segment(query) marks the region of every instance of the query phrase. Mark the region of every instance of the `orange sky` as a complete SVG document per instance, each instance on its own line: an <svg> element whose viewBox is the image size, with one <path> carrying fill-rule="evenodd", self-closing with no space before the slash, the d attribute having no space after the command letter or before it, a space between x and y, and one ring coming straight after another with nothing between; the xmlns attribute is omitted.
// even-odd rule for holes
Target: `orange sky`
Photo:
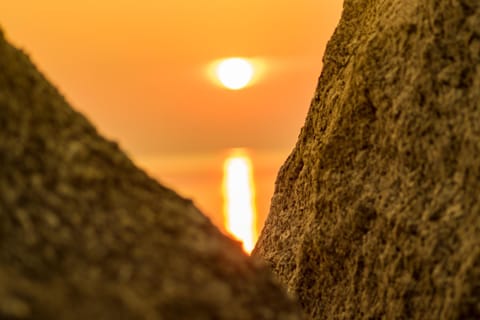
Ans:
<svg viewBox="0 0 480 320"><path fill-rule="evenodd" d="M37 65L60 90L76 109L87 115L104 136L118 141L124 150L152 175L185 196L191 197L218 225L222 223L221 183L222 163L230 148L244 147L249 149L254 165L260 226L267 213L277 171L293 147L304 120L321 68L321 60L325 46L340 17L342 1L302 0L298 1L274 0L210 1L194 0L128 0L104 1L16 0L0 2L0 25L13 43L26 51ZM230 91L216 85L207 75L206 69L213 60L232 56L255 58L263 62L264 71L254 86L239 91Z"/></svg>

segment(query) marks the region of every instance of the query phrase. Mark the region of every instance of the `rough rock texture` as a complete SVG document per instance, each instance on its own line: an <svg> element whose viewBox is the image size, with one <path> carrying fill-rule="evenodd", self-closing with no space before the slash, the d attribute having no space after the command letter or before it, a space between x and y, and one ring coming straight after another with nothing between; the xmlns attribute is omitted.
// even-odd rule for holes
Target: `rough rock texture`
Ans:
<svg viewBox="0 0 480 320"><path fill-rule="evenodd" d="M279 173L270 213L254 253L267 261L278 277L299 299L306 312L315 319L480 319L480 1L474 0L346 0L341 21L326 50L323 71L305 123L296 146Z"/></svg>
<svg viewBox="0 0 480 320"><path fill-rule="evenodd" d="M272 279L269 271L244 255L238 243L224 237L191 203L160 185L134 166L115 144L102 139L85 118L71 109L55 88L50 85L22 53L8 44L0 34L0 319L293 319L298 319L296 307Z"/></svg>

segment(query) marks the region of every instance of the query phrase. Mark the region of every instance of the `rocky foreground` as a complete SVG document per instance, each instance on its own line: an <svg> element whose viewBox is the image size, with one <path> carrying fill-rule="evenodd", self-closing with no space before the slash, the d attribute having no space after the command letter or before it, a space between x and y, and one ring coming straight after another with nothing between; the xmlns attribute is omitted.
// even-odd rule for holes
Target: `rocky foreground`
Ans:
<svg viewBox="0 0 480 320"><path fill-rule="evenodd" d="M297 295L304 310L313 319L480 319L480 2L476 0L345 0L342 20L327 47L323 70L305 123L295 148L279 173L269 216L254 253L268 262L276 275L292 294Z"/></svg>

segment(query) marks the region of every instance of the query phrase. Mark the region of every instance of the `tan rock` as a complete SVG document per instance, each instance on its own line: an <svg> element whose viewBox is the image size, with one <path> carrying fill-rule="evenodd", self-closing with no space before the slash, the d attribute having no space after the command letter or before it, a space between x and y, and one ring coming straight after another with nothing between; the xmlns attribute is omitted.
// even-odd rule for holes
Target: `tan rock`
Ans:
<svg viewBox="0 0 480 320"><path fill-rule="evenodd" d="M254 253L267 261L280 280L298 297L305 311L314 319L480 319L480 2L475 0L345 0L342 20L327 47L323 70L305 123L296 146L279 173L269 216Z"/></svg>

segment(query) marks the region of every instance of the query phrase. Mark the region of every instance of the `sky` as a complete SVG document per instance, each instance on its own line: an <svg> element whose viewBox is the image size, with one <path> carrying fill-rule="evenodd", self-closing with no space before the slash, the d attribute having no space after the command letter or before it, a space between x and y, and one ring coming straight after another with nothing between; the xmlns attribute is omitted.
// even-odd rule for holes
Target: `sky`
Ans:
<svg viewBox="0 0 480 320"><path fill-rule="evenodd" d="M252 159L255 180L259 231L268 212L277 172L293 148L306 116L321 69L324 49L339 20L342 7L342 0L244 0L240 1L218 0L118 0L114 1L16 0L0 2L0 25L10 42L27 52L36 65L58 88L75 109L87 116L104 136L119 143L124 151L141 167L157 180L190 199L221 228L223 223L221 183L223 162L232 148L245 147ZM259 66L252 86L233 92L218 85L209 72L211 64L219 59L238 56L251 59Z"/></svg>

